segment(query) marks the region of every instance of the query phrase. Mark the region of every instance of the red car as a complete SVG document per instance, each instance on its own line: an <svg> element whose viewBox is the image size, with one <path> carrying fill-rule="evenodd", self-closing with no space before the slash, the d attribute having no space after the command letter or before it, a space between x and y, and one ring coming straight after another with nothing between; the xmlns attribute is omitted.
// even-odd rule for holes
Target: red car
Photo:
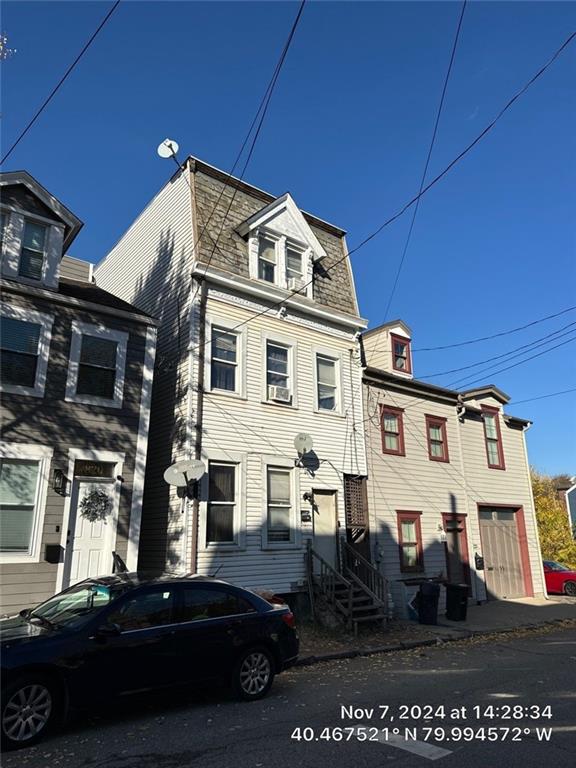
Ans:
<svg viewBox="0 0 576 768"><path fill-rule="evenodd" d="M576 596L576 570L572 570L566 566L553 561L543 561L546 585L548 593L564 594L571 596Z"/></svg>

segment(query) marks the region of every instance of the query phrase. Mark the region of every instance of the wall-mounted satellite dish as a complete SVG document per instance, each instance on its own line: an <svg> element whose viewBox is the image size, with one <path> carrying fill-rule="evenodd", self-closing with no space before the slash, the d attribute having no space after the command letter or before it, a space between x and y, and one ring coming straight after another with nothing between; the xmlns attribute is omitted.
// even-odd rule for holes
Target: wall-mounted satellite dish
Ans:
<svg viewBox="0 0 576 768"><path fill-rule="evenodd" d="M313 446L313 439L309 434L305 433L298 433L294 440L294 446L300 458L312 450Z"/></svg>
<svg viewBox="0 0 576 768"><path fill-rule="evenodd" d="M164 479L168 484L180 487L187 487L192 482L200 479L207 469L202 461L193 459L194 460L184 460L176 462L165 470L164 475Z"/></svg>
<svg viewBox="0 0 576 768"><path fill-rule="evenodd" d="M158 155L162 158L167 159L172 157L176 158L176 155L179 149L179 145L174 140L167 138L159 145L157 149Z"/></svg>

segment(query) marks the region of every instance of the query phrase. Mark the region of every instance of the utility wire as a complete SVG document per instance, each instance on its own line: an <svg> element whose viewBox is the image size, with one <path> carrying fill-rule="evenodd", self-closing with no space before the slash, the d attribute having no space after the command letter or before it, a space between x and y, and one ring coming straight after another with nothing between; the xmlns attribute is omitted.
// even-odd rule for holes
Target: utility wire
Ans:
<svg viewBox="0 0 576 768"><path fill-rule="evenodd" d="M572 311L576 310L576 305L562 310L556 313L530 322L524 325L511 329L490 335L456 343L440 346L425 348L414 348L412 352L435 351L450 349L473 344L509 335L528 328L546 321L560 316Z"/></svg>
<svg viewBox="0 0 576 768"><path fill-rule="evenodd" d="M573 326L576 326L576 320L551 333L537 339L529 343L508 351L499 355L488 358L484 360L454 369L449 370L426 375L418 376L420 380L433 378L470 369L497 360L504 358L513 359L514 357L526 354L526 350L530 351L547 343L551 339L555 340L569 334L574 330ZM525 350L517 355L512 355L521 350ZM561 332L566 330L566 334ZM567 331L566 329L572 329Z"/></svg>
<svg viewBox="0 0 576 768"><path fill-rule="evenodd" d="M325 268L324 273L328 273L376 237L387 227L402 215L446 175L498 122L505 113L521 95L526 92L533 83L551 66L561 53L572 41L576 35L575 31L561 45L547 62L538 71L506 104L497 115L467 147L463 150L433 179L413 198L350 251ZM248 318L234 326L231 330L237 330L253 320L280 307L290 298L301 293L313 283L313 279L304 284L300 289L289 292L287 296L273 303L268 307L253 314ZM201 346L208 344L210 340L206 340L203 344L192 347L189 351L194 351Z"/></svg>
<svg viewBox="0 0 576 768"><path fill-rule="evenodd" d="M576 388L573 388L561 391L542 395L535 397L530 398L516 401L516 400L513 401L513 405L525 403L558 396L573 392L576 392Z"/></svg>
<svg viewBox="0 0 576 768"><path fill-rule="evenodd" d="M406 240L399 265L397 269L393 285L384 313L384 318L383 322L386 322L392 301L394 297L407 253L419 208L421 198L420 195L423 189L437 134L448 85L454 61L465 11L467 4L467 0L463 1L461 10L453 43L451 54L447 71L445 77L436 116L432 135L419 187L419 195L414 206L411 220Z"/></svg>
<svg viewBox="0 0 576 768"><path fill-rule="evenodd" d="M558 344L518 362L495 371L491 375L505 372L550 352L566 344L576 341L576 336L571 338ZM464 382L467 387L482 382L484 378L474 379L471 382L466 380L474 377L469 376L452 383L448 385L449 388L460 384Z"/></svg>
<svg viewBox="0 0 576 768"><path fill-rule="evenodd" d="M79 62L97 36L119 5L121 0L115 2L80 52L76 58L68 68L60 80L36 112L32 118L9 149L0 162L2 164L6 161L16 147L28 132L31 128Z"/></svg>
<svg viewBox="0 0 576 768"><path fill-rule="evenodd" d="M259 121L240 175L239 180L243 180L246 170L251 159L265 119L275 87L300 20L306 1L302 0L297 14L275 69L247 135L226 182L222 185L222 189L202 232L198 238L197 245L205 231L219 203L245 148L251 133L260 115ZM215 240L207 263L204 270L204 277L210 265L230 211L239 188L235 186L217 236Z"/></svg>

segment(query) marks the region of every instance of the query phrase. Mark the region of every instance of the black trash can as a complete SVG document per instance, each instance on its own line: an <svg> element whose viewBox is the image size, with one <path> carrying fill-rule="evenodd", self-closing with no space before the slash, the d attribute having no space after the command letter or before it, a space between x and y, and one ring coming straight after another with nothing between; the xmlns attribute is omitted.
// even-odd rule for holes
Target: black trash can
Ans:
<svg viewBox="0 0 576 768"><path fill-rule="evenodd" d="M467 584L446 584L446 618L453 621L462 621L466 620L467 613L468 595L469 589Z"/></svg>
<svg viewBox="0 0 576 768"><path fill-rule="evenodd" d="M419 590L418 609L419 624L436 625L437 621L440 586L437 582L428 581L422 583Z"/></svg>

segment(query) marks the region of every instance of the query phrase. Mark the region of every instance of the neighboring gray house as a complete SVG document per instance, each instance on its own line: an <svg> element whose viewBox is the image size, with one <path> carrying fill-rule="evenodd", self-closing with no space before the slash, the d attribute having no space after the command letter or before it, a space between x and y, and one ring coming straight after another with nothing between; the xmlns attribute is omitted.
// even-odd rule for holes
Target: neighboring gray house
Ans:
<svg viewBox="0 0 576 768"><path fill-rule="evenodd" d="M36 603L74 582L91 575L112 572L114 550L134 569L137 561L151 390L155 351L156 323L146 314L98 287L91 279L92 265L62 255L81 229L81 221L26 172L0 174L1 238L0 375L2 439L0 446L0 544L1 612L10 612ZM93 522L89 516L99 510L101 516Z"/></svg>
<svg viewBox="0 0 576 768"><path fill-rule="evenodd" d="M344 230L300 210L289 194L276 197L191 157L145 208L95 270L96 283L160 319L140 557L141 566L178 566L204 574L213 573L249 587L262 587L281 593L307 592L305 554L309 543L331 568L337 568L347 534L352 534L354 500L361 498L366 473L358 334L367 324L359 315ZM207 470L194 499L184 503L162 477L165 469L177 459L202 459ZM314 449L299 466L293 440L298 433L309 433Z"/></svg>
<svg viewBox="0 0 576 768"><path fill-rule="evenodd" d="M471 586L470 598L477 600L520 597L546 594L524 434L532 422L503 412L510 398L493 384L460 392L436 386L413 378L410 329L399 319L365 332L362 338L366 367L364 377L371 549L382 573L390 583L397 612L403 616L420 580L434 577Z"/></svg>

